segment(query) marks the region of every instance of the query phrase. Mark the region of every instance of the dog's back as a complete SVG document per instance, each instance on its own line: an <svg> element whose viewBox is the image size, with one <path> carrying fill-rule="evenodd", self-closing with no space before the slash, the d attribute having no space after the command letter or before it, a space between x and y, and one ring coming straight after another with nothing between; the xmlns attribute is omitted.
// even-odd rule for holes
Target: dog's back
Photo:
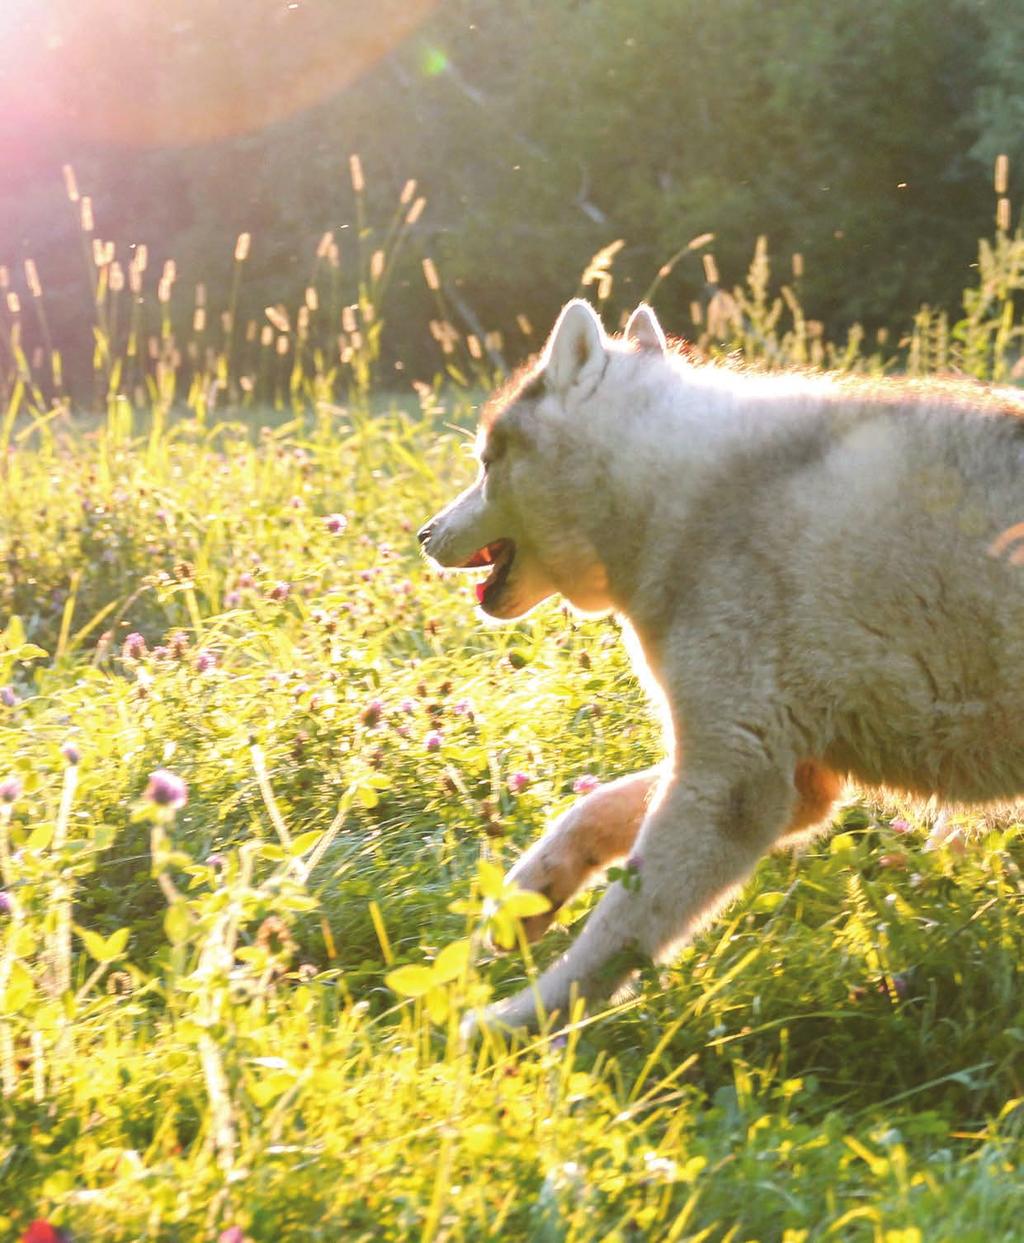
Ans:
<svg viewBox="0 0 1024 1243"><path fill-rule="evenodd" d="M762 612L745 621L778 671L780 700L808 734L808 750L861 780L967 801L1006 797L1024 792L1024 717L1018 709L1024 678L1024 563L1024 453L1024 419L999 411L981 394L973 405L959 387L950 396L940 387L902 399L899 384L883 400L854 386L840 386L787 412L762 398L763 431L723 461L707 485L706 498L691 507L700 537L686 539L687 576L711 608L722 607L732 583L738 613L758 600Z"/></svg>

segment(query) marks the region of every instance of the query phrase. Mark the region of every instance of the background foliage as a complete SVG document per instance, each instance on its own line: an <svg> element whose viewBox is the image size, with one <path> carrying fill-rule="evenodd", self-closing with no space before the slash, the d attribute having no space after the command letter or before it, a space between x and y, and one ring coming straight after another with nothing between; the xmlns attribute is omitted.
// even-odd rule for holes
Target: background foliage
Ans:
<svg viewBox="0 0 1024 1243"><path fill-rule="evenodd" d="M458 301L455 312L461 329L512 331L517 313L548 323L594 251L618 237L626 243L617 263L625 289L644 290L665 259L694 236L714 229L719 267L727 287L743 275L752 237L763 232L787 269L793 251L804 256L801 290L808 312L836 333L858 319L871 330L904 322L923 300L953 309L975 256L971 238L988 229L992 211L986 183L994 154L1007 152L1015 169L1024 168L1023 7L980 0L793 0L768 6L756 0L643 0L449 0L348 86L283 119L205 144L133 147L86 142L65 124L26 145L17 111L0 118L0 148L15 151L0 187L0 237L6 262L33 255L53 301L52 315L72 367L90 345L81 325L89 297L73 259L75 224L55 193L59 164L73 162L103 231L126 261L129 243L148 242L156 264L173 255L185 284L227 277L235 235L251 230L254 250L242 297L245 313L301 296L316 239L333 228L347 263L358 222L345 166L349 151L359 151L369 174L371 219L414 177L430 201L400 277L409 288L397 313L394 352L426 379L436 357L425 329L427 302L410 264L430 252ZM283 7L260 0L215 21L198 2L169 12L139 88L146 100L210 77L212 47L260 122L281 86L312 72L300 24L326 20L311 6ZM688 329L690 303L705 293L701 267L680 263L659 291L659 311L679 331ZM347 53L344 24L322 36L340 62ZM17 70L18 39L6 47L9 76ZM357 26L368 18L350 5Z"/></svg>

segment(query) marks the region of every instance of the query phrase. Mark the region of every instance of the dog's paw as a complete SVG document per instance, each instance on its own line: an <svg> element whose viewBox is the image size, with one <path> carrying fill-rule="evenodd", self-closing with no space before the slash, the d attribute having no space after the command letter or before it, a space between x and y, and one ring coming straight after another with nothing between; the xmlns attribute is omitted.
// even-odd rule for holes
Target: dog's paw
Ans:
<svg viewBox="0 0 1024 1243"><path fill-rule="evenodd" d="M478 1043L486 1035L499 1036L504 1042L528 1036L537 1026L536 1015L522 1013L507 1002L503 1005L491 1006L467 1011L461 1020L459 1028L460 1041L465 1048Z"/></svg>
<svg viewBox="0 0 1024 1243"><path fill-rule="evenodd" d="M502 1025L495 1018L492 1006L488 1007L467 1011L460 1022L459 1029L460 1042L465 1047L472 1047L482 1039L485 1033L502 1030Z"/></svg>

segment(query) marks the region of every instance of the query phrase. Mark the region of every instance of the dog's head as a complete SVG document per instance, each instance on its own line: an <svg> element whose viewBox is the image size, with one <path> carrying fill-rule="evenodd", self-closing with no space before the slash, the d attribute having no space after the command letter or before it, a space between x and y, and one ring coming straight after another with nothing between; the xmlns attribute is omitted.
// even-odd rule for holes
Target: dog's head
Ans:
<svg viewBox="0 0 1024 1243"><path fill-rule="evenodd" d="M601 386L613 356L625 347L608 339L595 312L585 301L573 300L563 310L539 359L516 377L485 406L476 445L479 471L476 481L423 527L418 535L425 552L442 567L490 571L475 587L481 611L494 619L516 619L553 594L560 593L582 612L601 612L611 607L606 569L599 554L604 445L588 436L582 411ZM626 331L627 351L664 349L664 338L651 312L643 306L633 314Z"/></svg>

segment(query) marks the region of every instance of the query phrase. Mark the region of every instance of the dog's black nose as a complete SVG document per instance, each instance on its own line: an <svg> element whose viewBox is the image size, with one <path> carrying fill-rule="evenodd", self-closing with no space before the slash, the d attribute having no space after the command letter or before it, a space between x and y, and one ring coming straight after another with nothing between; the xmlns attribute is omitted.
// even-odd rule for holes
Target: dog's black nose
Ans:
<svg viewBox="0 0 1024 1243"><path fill-rule="evenodd" d="M431 528L429 524L423 527L418 531L417 536L419 542L422 546L429 538L431 533Z"/></svg>

